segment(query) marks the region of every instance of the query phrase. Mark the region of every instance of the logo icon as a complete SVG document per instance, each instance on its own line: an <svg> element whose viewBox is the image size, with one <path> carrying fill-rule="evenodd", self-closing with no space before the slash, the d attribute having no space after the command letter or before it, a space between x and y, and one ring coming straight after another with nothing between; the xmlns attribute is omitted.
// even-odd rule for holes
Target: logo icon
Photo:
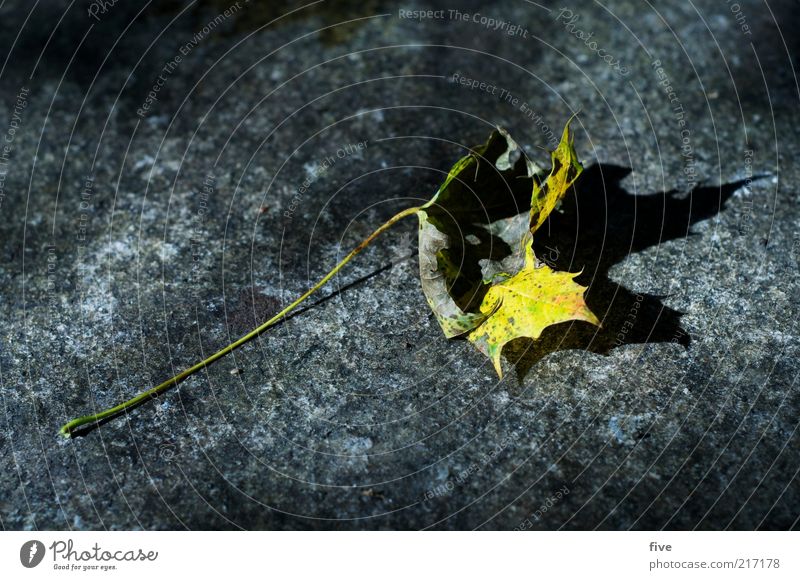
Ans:
<svg viewBox="0 0 800 580"><path fill-rule="evenodd" d="M24 543L20 550L20 560L23 566L27 568L33 568L40 564L45 555L45 547L43 543L37 540L32 540Z"/></svg>

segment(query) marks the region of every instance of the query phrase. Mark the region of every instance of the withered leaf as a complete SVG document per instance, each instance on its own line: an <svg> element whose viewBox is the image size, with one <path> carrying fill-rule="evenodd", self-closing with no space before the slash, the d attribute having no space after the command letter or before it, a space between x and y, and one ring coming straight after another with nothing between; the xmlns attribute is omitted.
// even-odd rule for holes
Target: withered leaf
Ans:
<svg viewBox="0 0 800 580"><path fill-rule="evenodd" d="M477 147L456 163L434 197L419 213L420 270L423 292L447 338L463 335L491 359L498 374L502 377L500 358L503 347L513 339L523 337L538 339L545 327L571 320L580 320L599 325L598 319L587 307L583 296L586 288L574 282L575 274L555 271L537 260L533 250L533 235L557 206L582 171L572 144L572 135L567 122L560 144L551 154L551 170L545 179L541 169L529 159L505 130L498 128L484 145Z"/></svg>

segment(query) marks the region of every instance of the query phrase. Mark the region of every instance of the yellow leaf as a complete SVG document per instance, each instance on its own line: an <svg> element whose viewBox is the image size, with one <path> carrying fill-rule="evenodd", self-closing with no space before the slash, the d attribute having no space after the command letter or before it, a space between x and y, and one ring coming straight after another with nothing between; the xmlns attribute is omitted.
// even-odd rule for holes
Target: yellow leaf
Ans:
<svg viewBox="0 0 800 580"><path fill-rule="evenodd" d="M528 208L535 175L544 176L545 172L528 159L520 147L504 129L498 127L484 144L475 147L454 165L435 195L419 210L419 256L421 285L427 301L447 338L465 335L484 320L479 308L485 279L498 271L516 271L513 258L504 264L502 260L517 253L522 239L528 230Z"/></svg>
<svg viewBox="0 0 800 580"><path fill-rule="evenodd" d="M503 376L500 360L501 351L508 342L517 338L526 337L537 340L546 327L571 320L580 320L599 325L599 321L586 305L583 296L586 289L572 280L580 273L557 272L542 263L537 267L533 251L529 248L523 269L513 276L491 286L487 292L481 305L481 311L486 317L485 321L467 335L468 339L491 359L499 376Z"/></svg>
<svg viewBox="0 0 800 580"><path fill-rule="evenodd" d="M540 227L562 199L583 170L582 166L579 162L573 146L573 137L570 131L568 121L564 129L560 144L551 154L552 169L544 185L540 187L537 182L534 182L530 214L530 226L531 232L535 232Z"/></svg>
<svg viewBox="0 0 800 580"><path fill-rule="evenodd" d="M490 283L480 304L480 311L483 321L467 335L468 339L490 358L499 376L502 377L501 356L503 347L512 340L523 337L538 339L548 326L573 320L583 321L600 326L599 321L584 302L585 288L573 280L579 273L557 272L537 260L532 249L533 234L547 218L583 170L572 147L572 137L567 123L558 148L551 154L552 169L545 183L541 186L534 182L530 216L530 231L522 240L525 258L523 267L513 275L499 276Z"/></svg>

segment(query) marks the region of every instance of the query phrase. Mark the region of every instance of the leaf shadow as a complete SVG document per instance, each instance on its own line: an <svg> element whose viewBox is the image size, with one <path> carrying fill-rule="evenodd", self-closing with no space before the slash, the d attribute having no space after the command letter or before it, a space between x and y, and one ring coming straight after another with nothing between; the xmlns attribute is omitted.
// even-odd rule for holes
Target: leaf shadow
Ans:
<svg viewBox="0 0 800 580"><path fill-rule="evenodd" d="M675 343L688 349L693 338L681 324L682 313L663 304L664 296L636 292L612 280L609 275L610 269L630 255L669 241L692 238L691 226L710 218L722 211L733 193L745 185L745 180L715 186L697 187L685 195L673 190L652 194L630 194L621 185L621 180L631 173L629 168L597 163L588 168L577 181L571 195L564 199L561 211L553 212L535 236L534 249L538 258L557 270L574 272L582 268L582 273L575 281L587 286L586 303L602 322L600 328L581 322L564 323L547 328L538 340L518 339L507 344L504 355L515 367L520 384L534 365L552 352L577 349L607 355L615 348L630 344Z"/></svg>
<svg viewBox="0 0 800 580"><path fill-rule="evenodd" d="M463 312L476 313L488 288L484 281L492 274L491 265L497 265L496 271L508 271L509 261L520 260L519 252L509 244L509 240L520 240L528 227L528 215L534 178L529 172L526 155L507 134L494 131L485 146L472 149L469 161L460 160L453 178L442 185L436 196L436 202L426 208L427 220L440 233L446 237L447 245L439 246L435 237L430 247L422 241L426 234L420 236L420 251L422 256L432 254L429 268L445 281L439 290L443 294L447 294ZM502 156L507 156L508 166L501 170L496 163ZM435 279L429 275L427 281Z"/></svg>

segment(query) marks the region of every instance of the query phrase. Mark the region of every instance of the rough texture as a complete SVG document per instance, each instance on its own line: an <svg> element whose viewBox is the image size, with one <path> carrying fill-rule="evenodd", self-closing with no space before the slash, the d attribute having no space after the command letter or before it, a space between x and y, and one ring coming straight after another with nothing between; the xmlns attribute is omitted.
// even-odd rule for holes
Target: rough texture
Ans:
<svg viewBox="0 0 800 580"><path fill-rule="evenodd" d="M738 15L723 1L571 3L568 13L546 2L459 2L460 9L521 26L490 28L471 20L400 18L399 9L443 8L419 2L324 3L268 23L298 5L282 2L247 5L203 31L228 5L205 0L178 17L179 3L166 3L132 21L140 7L120 2L93 20L78 1L55 29L69 2L5 3L0 8L0 47L8 58L0 72L0 140L10 147L0 205L0 520L3 529L154 529L463 528L512 529L792 528L800 517L798 347L799 180L798 85L789 60L797 57L797 9L789 2L740 1ZM73 441L59 440L56 430L69 418L109 406L163 380L257 325L327 272L343 254L396 211L429 198L453 162L499 123L542 165L560 127L575 112L575 146L585 167L577 203L563 209L592 231L558 230L544 255L591 286L589 304L605 324L595 343L589 325L551 328L499 381L489 362L465 341L447 341L429 311L417 275L414 220L400 224L344 270L314 305L152 403ZM161 73L164 80L148 110L137 116ZM695 181L707 189L686 198ZM485 91L461 79L486 81Z"/></svg>

